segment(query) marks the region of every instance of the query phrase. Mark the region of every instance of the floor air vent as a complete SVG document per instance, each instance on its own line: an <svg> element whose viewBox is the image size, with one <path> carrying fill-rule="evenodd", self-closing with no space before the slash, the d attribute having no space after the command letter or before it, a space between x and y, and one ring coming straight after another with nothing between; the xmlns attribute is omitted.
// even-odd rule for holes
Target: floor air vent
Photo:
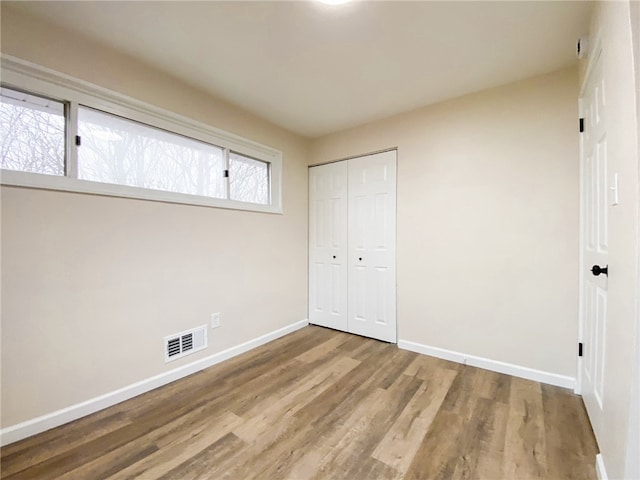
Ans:
<svg viewBox="0 0 640 480"><path fill-rule="evenodd" d="M207 326L203 325L194 329L189 330L165 337L165 362L173 361L201 350L207 347Z"/></svg>

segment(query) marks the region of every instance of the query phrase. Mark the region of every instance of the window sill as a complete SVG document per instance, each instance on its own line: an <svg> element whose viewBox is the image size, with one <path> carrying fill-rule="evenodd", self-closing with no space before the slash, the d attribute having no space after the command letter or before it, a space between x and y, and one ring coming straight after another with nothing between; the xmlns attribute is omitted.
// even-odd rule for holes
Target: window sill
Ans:
<svg viewBox="0 0 640 480"><path fill-rule="evenodd" d="M273 205L265 205L179 193L112 184L102 183L76 179L68 177L6 170L1 170L0 185L7 186L38 189L85 194L169 203L249 211L262 213L283 214L282 209Z"/></svg>

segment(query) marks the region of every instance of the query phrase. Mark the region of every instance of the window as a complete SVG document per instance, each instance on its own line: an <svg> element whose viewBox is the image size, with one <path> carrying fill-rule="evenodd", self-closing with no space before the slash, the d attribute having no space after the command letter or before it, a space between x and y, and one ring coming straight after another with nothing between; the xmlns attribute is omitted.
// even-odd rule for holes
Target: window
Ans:
<svg viewBox="0 0 640 480"><path fill-rule="evenodd" d="M121 95L16 59L2 56L3 78L0 117L2 184L126 197L274 213L281 213L281 152Z"/></svg>
<svg viewBox="0 0 640 480"><path fill-rule="evenodd" d="M246 202L262 204L269 204L269 172L268 163L247 157L231 151L229 158L230 199Z"/></svg>
<svg viewBox="0 0 640 480"><path fill-rule="evenodd" d="M78 111L78 133L80 137L80 145L78 149L78 176L82 179L93 181L218 198L225 198L225 160L224 149L88 108L80 107Z"/></svg>
<svg viewBox="0 0 640 480"><path fill-rule="evenodd" d="M54 175L64 175L65 145L65 109L63 103L37 96L6 88L0 88L1 103L0 110L0 134L2 139L1 150L1 167L5 169Z"/></svg>

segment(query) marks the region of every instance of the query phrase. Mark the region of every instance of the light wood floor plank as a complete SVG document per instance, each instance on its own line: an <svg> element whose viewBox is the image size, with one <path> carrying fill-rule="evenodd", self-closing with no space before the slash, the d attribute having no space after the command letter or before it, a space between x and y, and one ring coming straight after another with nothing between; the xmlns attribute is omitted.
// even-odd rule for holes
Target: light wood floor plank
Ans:
<svg viewBox="0 0 640 480"><path fill-rule="evenodd" d="M251 450L260 452L255 462L238 464L225 472L221 478L236 479L263 478L266 470L271 472L269 478L286 478L288 468L303 457L305 452L316 447L315 439L335 429L354 408L365 399L377 377L372 374L377 368L369 360L391 346L376 341L364 340L365 348L358 351L358 356L362 361L349 375L340 379L328 390L319 395L312 404L307 405L296 413L294 419L285 418L285 423L288 437L286 442L272 440L268 432L263 432ZM277 467L274 472L273 466Z"/></svg>
<svg viewBox="0 0 640 480"><path fill-rule="evenodd" d="M535 479L547 478L547 469L546 460L547 456L541 386L539 383L513 377L511 384L509 407L509 417L506 430L504 474L505 478Z"/></svg>
<svg viewBox="0 0 640 480"><path fill-rule="evenodd" d="M431 379L422 383L422 384L396 422L390 428L382 441L373 452L373 457L405 475L414 456L439 409L452 383L458 372L446 369L433 368Z"/></svg>
<svg viewBox="0 0 640 480"><path fill-rule="evenodd" d="M461 443L466 433L463 420L459 414L441 409L436 416L426 436L420 444L404 478L413 480L434 479L447 480L451 478L459 457L458 444Z"/></svg>
<svg viewBox="0 0 640 480"><path fill-rule="evenodd" d="M378 388L374 388L370 394L357 403L349 416L345 418L343 422L325 433L324 435L319 435L313 448L306 450L295 464L291 466L290 471L286 472L284 477L294 479L310 479L314 477L325 475L328 477L328 470L327 465L332 459L336 452L341 440L343 439L358 421L371 415L377 410L376 406L381 405L385 394L385 390Z"/></svg>
<svg viewBox="0 0 640 480"><path fill-rule="evenodd" d="M235 480L267 479L316 480L485 479L489 480L572 479L596 480L594 465L597 448L581 399L566 390L400 350L394 345L318 327L310 326L208 369L69 424L2 448L0 466L3 479L112 480L194 480L198 479Z"/></svg>
<svg viewBox="0 0 640 480"><path fill-rule="evenodd" d="M347 357L339 357L329 362L324 364L324 368L316 370L313 375L309 375L300 381L292 384L287 388L282 388L278 393L265 398L244 414L245 422L233 431L237 436L245 441L250 442L263 432L265 428L269 428L273 419L280 421L283 417L294 415L297 411L313 402L320 394L330 387L338 380L346 375L356 367L361 362Z"/></svg>
<svg viewBox="0 0 640 480"><path fill-rule="evenodd" d="M593 434L584 406L580 397L566 393L561 388L547 385L541 385L543 403L545 436L547 447L547 456L548 476L552 478L569 478L582 479L591 478L591 460L598 453L595 444L592 440Z"/></svg>
<svg viewBox="0 0 640 480"><path fill-rule="evenodd" d="M481 477L480 470L487 470L492 467L494 478L500 478L500 470L495 466L491 465L494 455L492 440L495 433L492 429L496 412L500 412L500 408L505 408L504 404L483 398L479 398L475 401L473 413L469 420L468 429L469 434L462 438L459 444L459 458L450 478L458 479L492 478L491 476ZM504 419L507 418L505 409Z"/></svg>
<svg viewBox="0 0 640 480"><path fill-rule="evenodd" d="M185 431L183 436L166 445L161 449L142 460L124 469L109 477L109 480L124 480L134 478L144 478L157 479L167 474L177 467L191 460L196 456L230 433L234 427L242 423L242 419L231 413L226 412L214 421L204 422Z"/></svg>
<svg viewBox="0 0 640 480"><path fill-rule="evenodd" d="M396 381L386 390L378 401L371 403L366 415L357 420L346 433L337 445L336 450L330 461L326 464L324 472L319 471L314 478L318 479L326 477L334 478L340 473L346 478L360 478L362 465L359 459L372 457L373 452L388 431L389 426L395 422L422 384L421 380L410 376L400 375Z"/></svg>
<svg viewBox="0 0 640 480"><path fill-rule="evenodd" d="M82 419L67 426L68 428L57 428L3 448L1 470L4 477L21 471L24 465L35 465L47 461L53 457L82 446L92 440L131 424L131 420L122 412L113 413L110 409L99 413L89 421ZM24 447L18 450L17 446Z"/></svg>
<svg viewBox="0 0 640 480"><path fill-rule="evenodd" d="M412 375L427 381L431 376L432 369L437 368L459 371L462 366L458 364L440 359L423 355L416 355L411 363L404 372L407 375Z"/></svg>
<svg viewBox="0 0 640 480"><path fill-rule="evenodd" d="M478 391L478 395L484 398L493 400L505 404L509 403L511 384L511 377L500 373L482 370L483 374L481 384Z"/></svg>
<svg viewBox="0 0 640 480"><path fill-rule="evenodd" d="M507 403L496 402L492 402L490 414L484 421L483 429L487 430L486 434L482 435L479 442L467 445L467 450L464 456L466 457L465 462L471 465L470 471L475 476L469 478L487 479L502 478L506 429L509 417L509 407ZM460 471L461 478L466 472ZM485 403L491 401L484 399Z"/></svg>
<svg viewBox="0 0 640 480"><path fill-rule="evenodd" d="M319 360L325 360L333 354L335 350L347 342L353 336L343 332L335 332L335 336L334 336L325 342L321 343L308 351L298 356L298 360L309 363L312 363Z"/></svg>
<svg viewBox="0 0 640 480"><path fill-rule="evenodd" d="M212 479L217 478L210 474L215 466L226 457L240 451L245 447L245 443L233 434L229 433L215 442L195 456L188 459L161 477L160 480L191 480Z"/></svg>

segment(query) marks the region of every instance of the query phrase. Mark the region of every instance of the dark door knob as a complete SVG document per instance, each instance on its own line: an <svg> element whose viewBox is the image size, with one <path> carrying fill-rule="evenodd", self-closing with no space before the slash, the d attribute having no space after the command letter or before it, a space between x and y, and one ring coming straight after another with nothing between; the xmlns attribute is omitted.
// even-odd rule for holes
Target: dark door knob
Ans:
<svg viewBox="0 0 640 480"><path fill-rule="evenodd" d="M362 257L359 257L358 260L361 261L362 261Z"/></svg>
<svg viewBox="0 0 640 480"><path fill-rule="evenodd" d="M597 265L594 265L591 270L592 274L595 276L599 276L600 274L604 274L608 276L608 265L604 267L601 267Z"/></svg>
<svg viewBox="0 0 640 480"><path fill-rule="evenodd" d="M333 259L336 259L336 257L337 256L333 255Z"/></svg>

